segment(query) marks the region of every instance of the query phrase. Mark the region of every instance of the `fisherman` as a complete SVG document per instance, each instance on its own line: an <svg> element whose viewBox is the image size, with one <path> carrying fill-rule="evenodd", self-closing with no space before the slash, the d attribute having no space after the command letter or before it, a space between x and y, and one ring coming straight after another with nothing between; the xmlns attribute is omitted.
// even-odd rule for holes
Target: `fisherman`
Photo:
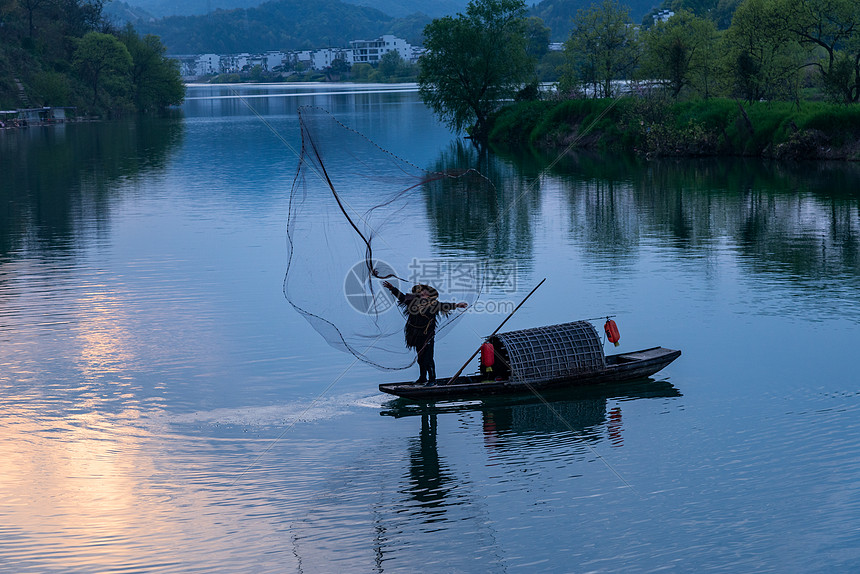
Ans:
<svg viewBox="0 0 860 574"><path fill-rule="evenodd" d="M406 323L404 330L407 348L415 349L417 353L417 360L420 370L420 376L415 384L435 384L434 340L438 314L446 316L456 308L465 308L469 305L465 302L453 303L443 303L438 301L438 291L431 286L423 284L417 284L412 287L410 294L403 294L388 281L384 281L382 285L393 294L406 317Z"/></svg>

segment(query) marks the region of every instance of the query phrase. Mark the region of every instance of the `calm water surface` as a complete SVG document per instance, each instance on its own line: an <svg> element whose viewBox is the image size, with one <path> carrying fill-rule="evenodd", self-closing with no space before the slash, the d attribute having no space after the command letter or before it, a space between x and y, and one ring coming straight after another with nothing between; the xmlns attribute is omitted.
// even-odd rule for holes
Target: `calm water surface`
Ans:
<svg viewBox="0 0 860 574"><path fill-rule="evenodd" d="M856 572L860 566L860 386L855 366L860 330L860 165L785 165L742 160L645 162L629 158L571 156L546 169L555 158L502 150L480 157L437 122L409 87L260 86L242 88L194 87L175 118L128 123L78 124L0 134L0 572L648 572L656 570L746 572ZM443 403L432 408L381 396L375 385L416 375L381 373L331 349L282 298L287 202L299 144L296 105L319 104L378 143L421 166L464 164L479 166L497 184L495 197L468 203L432 197L404 223L422 231L420 250L443 261L469 257L514 268L512 289L489 291L487 301L518 299L544 276L548 281L505 327L514 329L614 314L622 333L620 352L660 345L684 350L681 358L650 381L535 397ZM436 346L439 374L454 372L505 315L473 312Z"/></svg>

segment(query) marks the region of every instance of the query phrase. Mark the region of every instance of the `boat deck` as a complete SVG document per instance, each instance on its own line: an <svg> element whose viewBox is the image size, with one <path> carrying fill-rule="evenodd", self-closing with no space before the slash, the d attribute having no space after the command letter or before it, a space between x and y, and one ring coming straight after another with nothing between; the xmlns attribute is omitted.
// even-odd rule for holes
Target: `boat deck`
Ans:
<svg viewBox="0 0 860 574"><path fill-rule="evenodd" d="M615 360L620 363L622 362L641 361L653 359L661 357L665 355L667 350L661 347L655 347L649 349L628 353L619 354L614 356ZM608 359L612 356L606 358Z"/></svg>

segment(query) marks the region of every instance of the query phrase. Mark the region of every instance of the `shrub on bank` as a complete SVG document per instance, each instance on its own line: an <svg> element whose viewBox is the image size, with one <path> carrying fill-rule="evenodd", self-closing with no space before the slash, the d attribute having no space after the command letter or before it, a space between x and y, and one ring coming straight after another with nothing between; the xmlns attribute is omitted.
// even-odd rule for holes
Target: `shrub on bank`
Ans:
<svg viewBox="0 0 860 574"><path fill-rule="evenodd" d="M594 99L576 99L559 101L536 101L515 103L502 109L491 118L490 140L499 142L522 143L544 147L575 145L581 147L607 147L624 136L623 130L619 125L622 116L631 103L626 101Z"/></svg>
<svg viewBox="0 0 860 574"><path fill-rule="evenodd" d="M492 129L489 136L491 140L514 143L519 142L532 144L534 141L533 135L538 125L542 125L544 116L550 112L555 106L554 102L540 101L526 101L505 108L492 119Z"/></svg>
<svg viewBox="0 0 860 574"><path fill-rule="evenodd" d="M587 99L515 103L500 110L492 119L490 138L493 142L517 143L549 148L572 147L600 149L626 149L650 156L673 156L733 155L804 159L860 159L860 107L820 102L759 102L751 104L725 99L677 102L658 97L649 98Z"/></svg>

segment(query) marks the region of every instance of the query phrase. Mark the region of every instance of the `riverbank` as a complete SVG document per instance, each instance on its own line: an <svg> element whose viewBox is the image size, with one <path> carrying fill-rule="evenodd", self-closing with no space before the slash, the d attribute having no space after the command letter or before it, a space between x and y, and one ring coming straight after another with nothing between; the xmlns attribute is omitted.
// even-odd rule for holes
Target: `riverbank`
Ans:
<svg viewBox="0 0 860 574"><path fill-rule="evenodd" d="M523 102L510 105L497 112L491 120L490 141L494 143L525 144L541 148L583 148L632 151L650 157L742 156L799 160L811 159L860 161L860 107L806 101L798 105L784 102L751 104L732 100L718 99L675 103L653 98L622 98L615 100L579 100Z"/></svg>

